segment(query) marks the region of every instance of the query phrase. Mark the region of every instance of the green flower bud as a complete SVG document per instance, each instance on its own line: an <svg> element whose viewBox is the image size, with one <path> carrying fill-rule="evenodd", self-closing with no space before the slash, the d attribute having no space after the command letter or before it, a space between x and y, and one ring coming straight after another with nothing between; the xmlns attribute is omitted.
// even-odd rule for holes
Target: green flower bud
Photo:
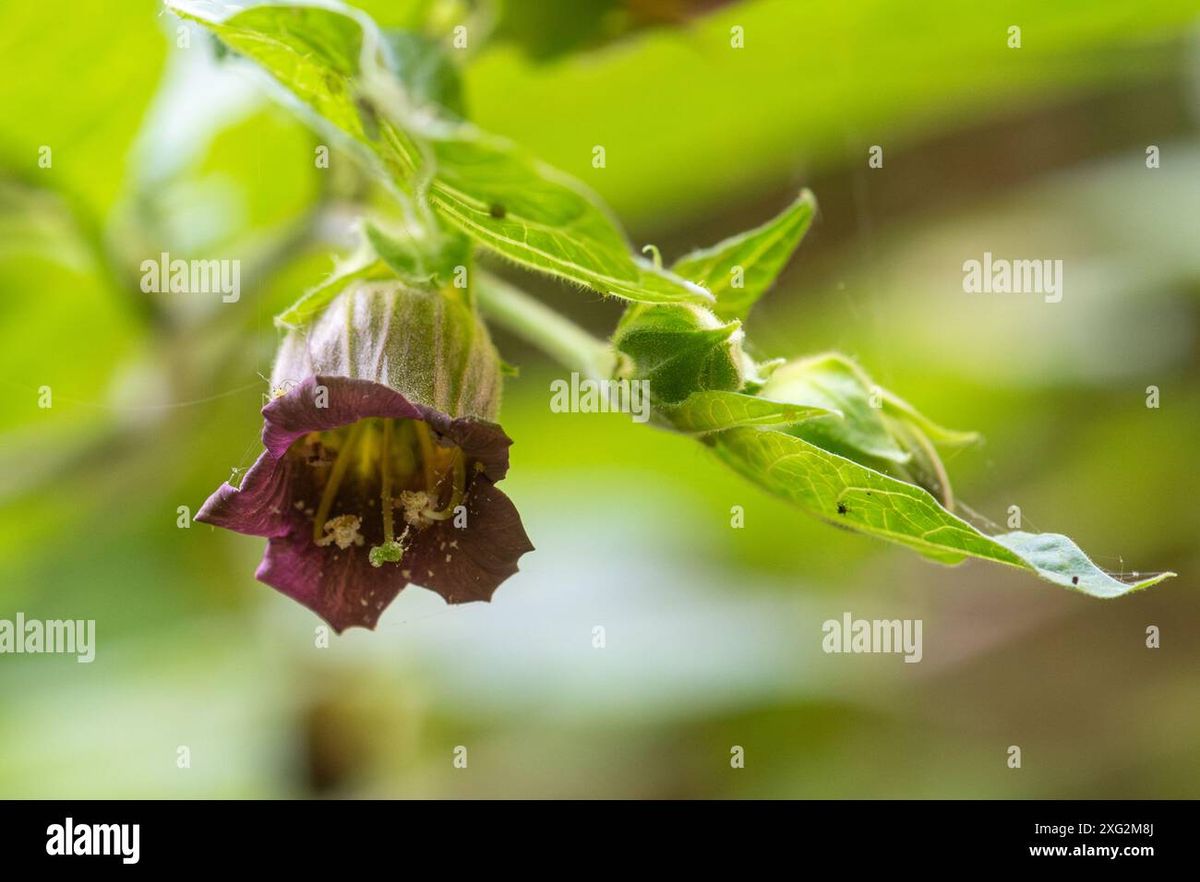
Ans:
<svg viewBox="0 0 1200 882"><path fill-rule="evenodd" d="M739 321L723 322L709 310L693 304L636 305L627 310L613 336L613 345L628 360L625 372L629 379L648 380L652 399L659 405L677 404L695 392L716 390L733 391L742 388L746 361L742 349L743 332Z"/></svg>

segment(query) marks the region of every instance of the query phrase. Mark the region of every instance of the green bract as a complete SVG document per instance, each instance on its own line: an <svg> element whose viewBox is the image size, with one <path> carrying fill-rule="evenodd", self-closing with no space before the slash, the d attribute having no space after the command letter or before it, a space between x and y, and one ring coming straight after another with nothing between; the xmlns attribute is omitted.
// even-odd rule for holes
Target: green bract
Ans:
<svg viewBox="0 0 1200 882"><path fill-rule="evenodd" d="M742 330L739 322L723 322L703 307L679 303L679 305L636 305L627 310L613 335L613 346L628 359L628 378L648 381L652 400L661 404L676 404L697 391L719 390L732 391L740 389L743 383Z"/></svg>
<svg viewBox="0 0 1200 882"><path fill-rule="evenodd" d="M816 209L815 197L806 189L780 214L758 227L727 239L711 247L695 251L678 259L671 267L672 272L709 290L717 299L712 311L725 320L744 319L754 304L772 284L785 266L810 226Z"/></svg>
<svg viewBox="0 0 1200 882"><path fill-rule="evenodd" d="M808 421L791 429L792 433L822 448L928 489L952 509L952 496L949 482L935 445L957 446L977 440L977 434L948 430L930 421L893 394L876 385L854 361L834 352L787 362L773 371L758 393L765 398L834 410L838 415Z"/></svg>

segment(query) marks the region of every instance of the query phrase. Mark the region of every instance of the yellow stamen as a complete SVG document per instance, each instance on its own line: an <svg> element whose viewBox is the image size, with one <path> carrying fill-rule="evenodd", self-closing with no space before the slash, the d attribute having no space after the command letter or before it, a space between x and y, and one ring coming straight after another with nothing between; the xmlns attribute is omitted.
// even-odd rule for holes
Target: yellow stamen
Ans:
<svg viewBox="0 0 1200 882"><path fill-rule="evenodd" d="M384 543L392 543L394 536L394 518L390 461L391 445L393 433L393 421L389 419L384 420L381 460L382 483L381 500L383 519Z"/></svg>
<svg viewBox="0 0 1200 882"><path fill-rule="evenodd" d="M406 550L405 542L409 531L408 527L396 542L394 535L394 500L392 494L392 476L393 420L384 418L381 447L381 504L383 519L383 542L379 545L371 548L368 557L370 564L377 568L388 562L400 562ZM406 495L402 491L401 500Z"/></svg>
<svg viewBox="0 0 1200 882"><path fill-rule="evenodd" d="M453 486L450 500L446 507L440 511L426 510L423 515L432 520L445 520L452 516L456 507L460 504L465 494L466 472L465 457L460 449L456 447L453 457ZM431 500L436 502L437 496L432 495Z"/></svg>
<svg viewBox="0 0 1200 882"><path fill-rule="evenodd" d="M412 420L405 419L398 422L395 427L392 464L396 467L395 472L402 482L407 482L416 468L416 455L414 450L415 440L415 433Z"/></svg>
<svg viewBox="0 0 1200 882"><path fill-rule="evenodd" d="M352 459L351 454L362 432L364 423L360 421L352 427L338 454L322 494L313 523L313 541L321 540L325 522L328 517L339 487Z"/></svg>
<svg viewBox="0 0 1200 882"><path fill-rule="evenodd" d="M429 496L436 499L436 483L434 469L434 444L428 427L423 420L414 420L413 422L420 448L424 479L425 489Z"/></svg>

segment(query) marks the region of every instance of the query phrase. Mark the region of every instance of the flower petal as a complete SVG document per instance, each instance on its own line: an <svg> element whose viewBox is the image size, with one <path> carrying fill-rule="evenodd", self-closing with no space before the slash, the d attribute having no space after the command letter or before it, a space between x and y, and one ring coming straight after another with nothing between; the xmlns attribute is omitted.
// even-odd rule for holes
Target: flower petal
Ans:
<svg viewBox="0 0 1200 882"><path fill-rule="evenodd" d="M271 538L286 535L293 527L291 500L295 476L294 464L285 459L276 459L265 451L245 475L239 488L225 482L209 497L196 514L194 520L245 534Z"/></svg>
<svg viewBox="0 0 1200 882"><path fill-rule="evenodd" d="M508 449L513 443L500 426L483 420L468 418L451 419L438 411L418 405L427 423L440 434L446 437L454 445L462 449L467 458L482 464L482 474L495 483L504 478L509 465Z"/></svg>
<svg viewBox="0 0 1200 882"><path fill-rule="evenodd" d="M374 629L383 610L409 582L434 590L451 603L490 599L497 587L517 570L517 560L532 548L514 505L492 484L506 475L510 440L498 424L472 418L453 418L435 409L412 403L393 389L372 381L335 376L310 376L263 407L265 449L238 487L225 483L203 504L195 520L270 540L255 577L315 611L338 632L352 626ZM419 532L400 563L371 567L366 547L316 546L304 504L316 496L311 477L288 451L297 440L312 432L336 429L369 418L417 419L428 423L438 444L458 446L480 468L471 476L465 499L467 522L465 528L454 527L455 518L437 522Z"/></svg>
<svg viewBox="0 0 1200 882"><path fill-rule="evenodd" d="M388 387L371 381L331 376L309 376L286 393L268 403L261 411L264 417L263 444L274 458L282 458L295 441L311 432L331 430L346 426L366 418L424 419L424 414L403 396Z"/></svg>
<svg viewBox="0 0 1200 882"><path fill-rule="evenodd" d="M412 583L437 592L450 604L489 600L499 585L518 571L518 560L524 553L534 550L513 503L485 477L479 476L465 499L466 527L455 527L453 519L438 522L421 532L401 563Z"/></svg>
<svg viewBox="0 0 1200 882"><path fill-rule="evenodd" d="M306 606L322 618L339 633L350 627L375 628L382 612L407 584L397 566L372 567L362 548L341 549L316 546L305 533L271 538L255 577Z"/></svg>
<svg viewBox="0 0 1200 882"><path fill-rule="evenodd" d="M263 443L274 457L281 458L295 441L307 433L339 428L365 418L380 417L423 420L438 434L463 450L467 457L482 464L484 473L495 483L504 477L508 467L508 449L512 442L499 426L488 421L471 418L453 418L433 408L409 402L404 396L389 387L369 380L322 375L308 377L263 408L264 423Z"/></svg>

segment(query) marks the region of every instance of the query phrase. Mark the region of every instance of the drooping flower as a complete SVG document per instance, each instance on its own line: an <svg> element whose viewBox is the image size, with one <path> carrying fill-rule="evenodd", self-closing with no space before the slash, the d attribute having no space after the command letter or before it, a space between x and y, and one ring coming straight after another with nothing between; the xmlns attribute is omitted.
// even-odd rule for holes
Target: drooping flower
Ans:
<svg viewBox="0 0 1200 882"><path fill-rule="evenodd" d="M514 505L495 485L507 474L510 439L494 421L500 392L500 362L485 329L469 307L448 293L411 288L397 281L354 284L335 299L309 326L288 332L277 356L271 385L281 392L263 408L263 452L237 487L223 483L198 512L195 520L269 539L256 577L315 611L339 632L350 626L374 628L383 609L410 583L436 591L450 604L489 599L498 586L516 571L518 558L532 548Z"/></svg>

